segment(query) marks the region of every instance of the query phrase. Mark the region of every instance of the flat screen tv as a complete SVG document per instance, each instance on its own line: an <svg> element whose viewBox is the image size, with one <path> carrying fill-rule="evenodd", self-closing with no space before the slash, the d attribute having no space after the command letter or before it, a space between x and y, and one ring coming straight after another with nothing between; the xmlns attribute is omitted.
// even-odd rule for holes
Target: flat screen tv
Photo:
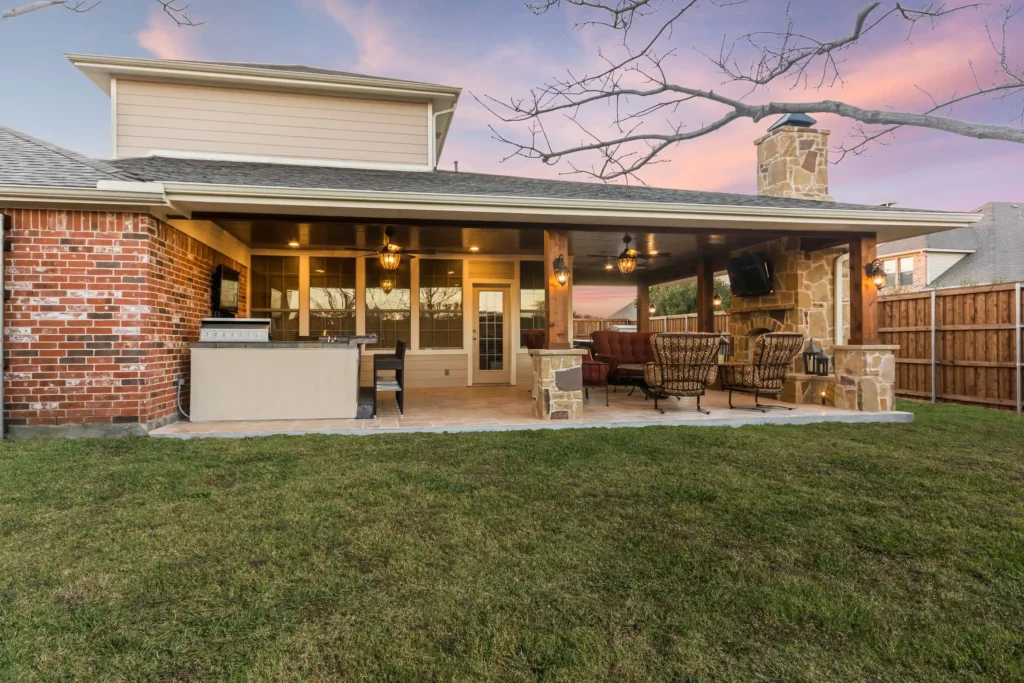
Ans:
<svg viewBox="0 0 1024 683"><path fill-rule="evenodd" d="M772 266L763 253L759 252L743 255L731 260L727 266L732 296L740 297L760 296L771 293L773 289L772 277L773 273Z"/></svg>
<svg viewBox="0 0 1024 683"><path fill-rule="evenodd" d="M212 289L212 308L214 317L232 317L238 312L239 300L239 272L224 265L218 265L214 275Z"/></svg>

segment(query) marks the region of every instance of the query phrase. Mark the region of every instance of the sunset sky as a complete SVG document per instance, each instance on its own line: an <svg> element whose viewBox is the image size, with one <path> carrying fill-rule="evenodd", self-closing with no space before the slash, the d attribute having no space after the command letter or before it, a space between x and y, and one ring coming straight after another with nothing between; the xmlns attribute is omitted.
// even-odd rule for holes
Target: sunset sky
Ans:
<svg viewBox="0 0 1024 683"><path fill-rule="evenodd" d="M104 158L110 151L110 99L63 58L65 52L151 57L305 64L461 86L465 89L440 165L448 169L456 159L461 170L556 178L569 169L522 159L501 163L508 150L486 128L495 119L469 95L516 96L569 68L578 73L595 68L597 48L611 39L606 32L573 29L573 16L561 11L536 18L520 1L418 0L359 2L352 0L193 0L192 16L207 23L197 28L177 28L148 0L106 0L93 11L82 15L54 8L0 23L0 83L2 87L0 123L92 156ZM839 201L873 204L891 200L908 207L971 210L988 201L1024 201L1024 147L1008 143L970 140L939 133L905 130L887 144L831 168L831 193ZM984 23L998 20L998 5L966 12L930 31L922 25L908 41L903 26L895 24L849 55L842 67L845 82L828 92L781 86L747 100L836 98L861 106L922 110L929 100L915 85L940 98L971 88L970 61L983 82L991 78L995 66ZM743 122L671 152L666 163L652 167L641 176L650 185L714 191L754 192L754 141L768 125ZM722 81L702 54L717 53L724 35L784 28L784 0L752 0L740 7L718 8L705 1L672 37L677 53L671 67L675 79L717 89ZM863 0L793 0L791 12L804 32L829 39L846 34ZM965 105L952 115L994 123L1011 123L1020 110L1020 99ZM633 297L629 291L591 291L576 288L577 311L606 315ZM823 115L819 124L832 130L834 143L843 139L850 125ZM567 125L554 130L569 142L580 134ZM1019 62L1024 44L1010 44ZM1024 17L1020 18L1015 34L1024 36Z"/></svg>

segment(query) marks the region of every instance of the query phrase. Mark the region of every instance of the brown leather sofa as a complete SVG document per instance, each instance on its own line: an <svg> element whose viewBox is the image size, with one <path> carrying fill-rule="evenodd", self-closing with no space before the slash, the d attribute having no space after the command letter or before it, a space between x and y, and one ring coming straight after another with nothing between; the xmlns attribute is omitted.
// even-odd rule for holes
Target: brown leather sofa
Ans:
<svg viewBox="0 0 1024 683"><path fill-rule="evenodd" d="M637 383L643 380L644 372L643 365L654 360L651 339L655 333L649 332L624 332L609 330L603 330L592 333L591 337L594 343L596 352L594 356L595 360L609 364L609 382L617 385ZM619 365L640 365L638 370L620 370Z"/></svg>

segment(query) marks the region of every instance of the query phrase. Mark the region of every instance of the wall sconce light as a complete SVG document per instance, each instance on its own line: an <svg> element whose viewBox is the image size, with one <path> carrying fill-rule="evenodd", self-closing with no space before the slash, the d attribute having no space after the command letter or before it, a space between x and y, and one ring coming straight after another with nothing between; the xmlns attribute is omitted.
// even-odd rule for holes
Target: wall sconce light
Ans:
<svg viewBox="0 0 1024 683"><path fill-rule="evenodd" d="M564 286L568 283L569 279L570 271L566 263L562 254L561 254L552 261L555 280L559 285Z"/></svg>
<svg viewBox="0 0 1024 683"><path fill-rule="evenodd" d="M881 261L876 259L865 266L865 271L867 276L879 290L885 287L887 278L884 268Z"/></svg>
<svg viewBox="0 0 1024 683"><path fill-rule="evenodd" d="M827 391L823 389L820 393L821 405L825 406L827 403L826 404L827 395Z"/></svg>
<svg viewBox="0 0 1024 683"><path fill-rule="evenodd" d="M657 312L657 308L656 305L652 303L649 307L649 314L653 316L654 314L655 316Z"/></svg>
<svg viewBox="0 0 1024 683"><path fill-rule="evenodd" d="M716 290L713 297L712 302L715 308L721 307L723 303L723 300L720 294Z"/></svg>

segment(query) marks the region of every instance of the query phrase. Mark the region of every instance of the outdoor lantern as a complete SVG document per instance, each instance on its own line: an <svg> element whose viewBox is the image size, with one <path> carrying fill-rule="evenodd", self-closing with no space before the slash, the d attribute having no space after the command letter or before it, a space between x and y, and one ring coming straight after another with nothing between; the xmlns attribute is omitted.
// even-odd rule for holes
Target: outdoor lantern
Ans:
<svg viewBox="0 0 1024 683"><path fill-rule="evenodd" d="M651 304L648 309L649 310L649 314L653 316L657 313L657 308L655 304Z"/></svg>
<svg viewBox="0 0 1024 683"><path fill-rule="evenodd" d="M714 307L719 307L723 304L723 300L720 294L716 290L713 297L712 302Z"/></svg>
<svg viewBox="0 0 1024 683"><path fill-rule="evenodd" d="M568 283L569 279L570 271L566 263L562 254L561 254L552 261L555 280L556 280L559 285L564 286Z"/></svg>
<svg viewBox="0 0 1024 683"><path fill-rule="evenodd" d="M809 374L820 376L828 376L830 373L830 358L825 354L823 350L819 350L815 355L814 360L814 372Z"/></svg>
<svg viewBox="0 0 1024 683"><path fill-rule="evenodd" d="M886 274L883 266L880 260L876 259L869 264L865 266L865 271L867 275L871 280L878 290L886 286Z"/></svg>
<svg viewBox="0 0 1024 683"><path fill-rule="evenodd" d="M812 375L817 374L816 369L816 358L818 353L821 352L821 348L812 337L807 348L802 354L805 374Z"/></svg>
<svg viewBox="0 0 1024 683"><path fill-rule="evenodd" d="M399 246L389 242L379 254L379 261L382 268L387 271L394 271L398 269L401 261L400 247Z"/></svg>
<svg viewBox="0 0 1024 683"><path fill-rule="evenodd" d="M385 294L389 294L394 288L395 284L395 280L393 275L387 274L382 274L380 280L380 288Z"/></svg>

